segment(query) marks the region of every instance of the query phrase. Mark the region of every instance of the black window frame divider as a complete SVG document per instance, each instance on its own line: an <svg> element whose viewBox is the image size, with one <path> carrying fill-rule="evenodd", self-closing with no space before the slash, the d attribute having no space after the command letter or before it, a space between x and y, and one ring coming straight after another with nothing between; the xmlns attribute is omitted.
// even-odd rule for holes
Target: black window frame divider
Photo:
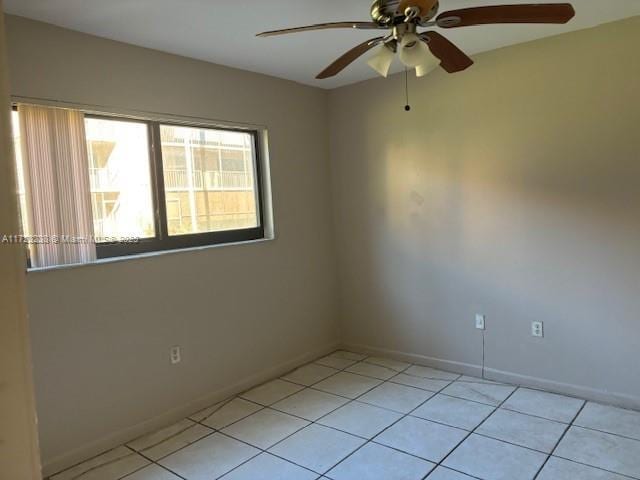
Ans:
<svg viewBox="0 0 640 480"><path fill-rule="evenodd" d="M262 157L259 138L261 133L257 130L234 128L184 122L145 119L104 114L94 114L86 113L85 118L101 118L106 120L139 122L147 124L148 134L150 168L156 237L139 240L131 243L117 242L96 244L97 259L101 260L142 254L245 242L265 239L264 216L264 199ZM162 151L160 130L161 126L170 126L239 132L251 135L253 144L255 197L258 216L258 226L252 228L177 235L169 235L167 215Z"/></svg>

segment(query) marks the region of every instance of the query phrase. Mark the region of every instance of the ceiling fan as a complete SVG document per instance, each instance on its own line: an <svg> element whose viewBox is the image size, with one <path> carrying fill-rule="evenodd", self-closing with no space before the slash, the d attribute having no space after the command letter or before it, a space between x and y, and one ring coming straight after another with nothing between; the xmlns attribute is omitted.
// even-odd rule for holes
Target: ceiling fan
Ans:
<svg viewBox="0 0 640 480"><path fill-rule="evenodd" d="M372 22L333 22L259 33L259 38L307 31L345 28L375 30L391 30L385 34L366 41L347 52L317 75L316 79L326 79L336 75L361 56L378 45L378 52L368 60L368 64L382 76L387 76L396 53L407 68L415 68L417 76L424 76L439 65L449 73L459 72L471 66L474 62L465 53L438 32L431 30L420 32L419 28L430 28L437 27L446 29L489 24L515 24L519 23L542 24L565 24L575 16L574 8L569 3L501 5L474 7L448 11L438 15L440 5L438 0L374 0L371 9Z"/></svg>

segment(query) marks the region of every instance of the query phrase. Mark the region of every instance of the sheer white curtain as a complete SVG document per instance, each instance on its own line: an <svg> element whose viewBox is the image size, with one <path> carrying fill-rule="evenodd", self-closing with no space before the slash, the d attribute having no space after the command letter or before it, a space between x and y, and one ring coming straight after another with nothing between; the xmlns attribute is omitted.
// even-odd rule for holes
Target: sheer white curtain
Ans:
<svg viewBox="0 0 640 480"><path fill-rule="evenodd" d="M44 242L32 244L31 251L32 267L40 267L89 262L96 259L91 202L88 156L83 113L78 111L20 104L18 108L21 133L21 145L23 157L29 228L29 235Z"/></svg>

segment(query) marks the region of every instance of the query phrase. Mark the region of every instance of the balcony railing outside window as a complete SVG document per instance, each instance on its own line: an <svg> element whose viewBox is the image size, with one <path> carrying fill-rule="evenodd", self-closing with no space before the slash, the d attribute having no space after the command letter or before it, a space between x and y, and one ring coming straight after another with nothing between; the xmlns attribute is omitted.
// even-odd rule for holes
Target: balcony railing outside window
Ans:
<svg viewBox="0 0 640 480"><path fill-rule="evenodd" d="M192 182L190 186L189 181L189 175L186 169L170 169L164 171L166 189L170 191L185 191L191 188L197 190L220 191L240 191L251 190L253 187L253 180L252 175L246 172L232 172L204 171L196 170L192 172Z"/></svg>
<svg viewBox="0 0 640 480"><path fill-rule="evenodd" d="M92 192L102 192L115 191L117 190L116 186L117 182L115 180L113 176L107 168L89 168L90 184Z"/></svg>

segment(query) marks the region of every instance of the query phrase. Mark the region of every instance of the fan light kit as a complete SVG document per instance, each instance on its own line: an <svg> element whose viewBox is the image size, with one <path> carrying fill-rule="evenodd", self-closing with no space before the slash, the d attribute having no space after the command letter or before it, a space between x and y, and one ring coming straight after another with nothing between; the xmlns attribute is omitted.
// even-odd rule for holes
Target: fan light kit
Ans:
<svg viewBox="0 0 640 480"><path fill-rule="evenodd" d="M574 8L569 3L545 4L528 4L485 6L453 10L438 14L440 7L438 0L375 0L371 8L371 22L341 22L325 23L260 33L259 37L266 37L307 31L348 28L374 30L389 30L386 34L366 41L350 50L315 77L321 80L335 76L357 59L374 48L378 47L367 64L383 77L387 77L396 54L407 69L414 69L419 77L426 75L440 65L448 73L463 71L472 65L473 61L462 51L446 38L432 29L437 28L447 29L490 24L565 24L575 16ZM423 27L428 30L420 32Z"/></svg>

